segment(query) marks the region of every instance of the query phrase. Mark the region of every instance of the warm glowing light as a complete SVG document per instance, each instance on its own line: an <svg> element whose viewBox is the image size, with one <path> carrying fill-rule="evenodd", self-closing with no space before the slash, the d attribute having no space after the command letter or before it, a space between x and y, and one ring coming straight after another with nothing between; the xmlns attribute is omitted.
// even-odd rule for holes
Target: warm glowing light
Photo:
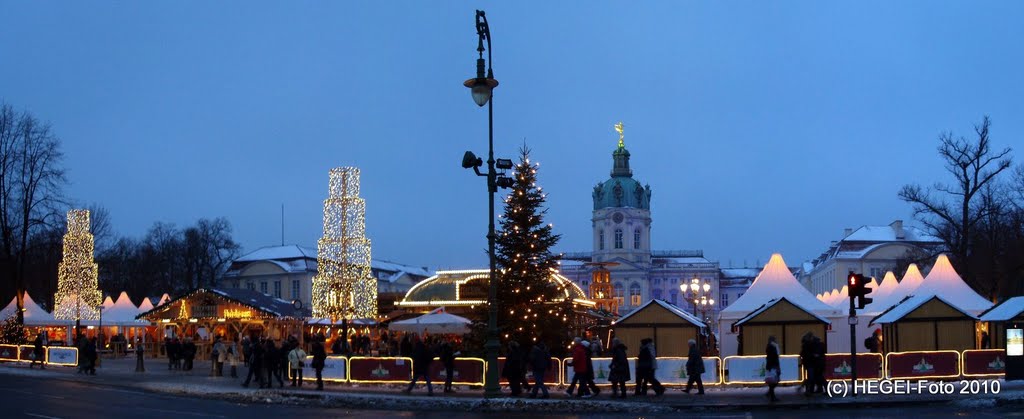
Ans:
<svg viewBox="0 0 1024 419"><path fill-rule="evenodd" d="M223 313L224 318L250 318L253 316L251 310L233 309L225 309ZM224 319L220 319L219 321L224 321Z"/></svg>
<svg viewBox="0 0 1024 419"><path fill-rule="evenodd" d="M55 301L54 317L59 320L98 320L100 315L98 309L102 303L102 295L98 288L98 267L93 258L94 248L94 239L90 231L90 218L88 210L70 210L67 214L67 230L63 242L63 257L58 267L58 282Z"/></svg>
<svg viewBox="0 0 1024 419"><path fill-rule="evenodd" d="M360 169L353 167L343 167L330 170L329 196L324 202L324 234L318 244L318 273L313 279L313 317L337 319L348 318L374 318L377 313L377 282L371 274L371 245L365 234L365 201L359 197L360 187Z"/></svg>

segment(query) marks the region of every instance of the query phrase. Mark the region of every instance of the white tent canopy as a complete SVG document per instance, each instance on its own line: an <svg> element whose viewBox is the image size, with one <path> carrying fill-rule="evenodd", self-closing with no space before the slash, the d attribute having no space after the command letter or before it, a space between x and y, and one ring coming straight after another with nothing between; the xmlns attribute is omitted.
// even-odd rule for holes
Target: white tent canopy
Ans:
<svg viewBox="0 0 1024 419"><path fill-rule="evenodd" d="M25 292L23 304L24 312L24 319L25 325L32 326L42 326L65 325L66 322L56 320L52 314L42 309L39 305L34 302L27 292ZM15 296L11 301L3 310L0 310L0 321L1 321L17 313L17 302Z"/></svg>
<svg viewBox="0 0 1024 419"><path fill-rule="evenodd" d="M110 308L114 305L114 302L110 296L108 296L103 300L102 305L103 309L106 310Z"/></svg>
<svg viewBox="0 0 1024 419"><path fill-rule="evenodd" d="M891 293L887 302L887 307L879 307L882 311L898 303L907 296L912 295L923 282L923 277L917 265L915 264L910 264L902 279L895 290Z"/></svg>
<svg viewBox="0 0 1024 419"><path fill-rule="evenodd" d="M993 303L981 296L966 284L953 268L946 254L940 254L930 272L917 289L912 294L916 296L939 296L956 308L974 316L978 316L993 306Z"/></svg>
<svg viewBox="0 0 1024 419"><path fill-rule="evenodd" d="M446 334L461 334L468 333L471 321L465 318L451 314L442 312L437 312L424 315L416 318L393 322L389 325L389 330L417 333Z"/></svg>
<svg viewBox="0 0 1024 419"><path fill-rule="evenodd" d="M896 303L896 301L890 301L893 294L896 290L899 284L893 272L889 270L885 275L882 281L872 293L868 296L874 300L865 310L871 312L880 312Z"/></svg>
<svg viewBox="0 0 1024 419"><path fill-rule="evenodd" d="M102 324L112 326L148 326L150 322L143 320L137 320L136 317L141 313L138 308L131 301L126 292L122 291L117 299L111 307L104 309L102 316Z"/></svg>
<svg viewBox="0 0 1024 419"><path fill-rule="evenodd" d="M153 309L155 307L154 306L149 298L143 298L143 302L139 305L138 309L140 313L144 313L149 311Z"/></svg>

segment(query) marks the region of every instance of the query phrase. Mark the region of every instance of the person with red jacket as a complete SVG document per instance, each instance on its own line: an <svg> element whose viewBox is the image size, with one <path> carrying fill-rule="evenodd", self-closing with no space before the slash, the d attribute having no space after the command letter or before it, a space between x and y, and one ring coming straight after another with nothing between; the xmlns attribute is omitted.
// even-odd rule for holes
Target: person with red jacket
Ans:
<svg viewBox="0 0 1024 419"><path fill-rule="evenodd" d="M587 378L588 366L586 354L586 349L582 344L582 339L576 336L572 350L572 357L573 377L571 383L566 392L568 396L572 397L577 384L581 384L576 396L577 398L590 395L587 384Z"/></svg>

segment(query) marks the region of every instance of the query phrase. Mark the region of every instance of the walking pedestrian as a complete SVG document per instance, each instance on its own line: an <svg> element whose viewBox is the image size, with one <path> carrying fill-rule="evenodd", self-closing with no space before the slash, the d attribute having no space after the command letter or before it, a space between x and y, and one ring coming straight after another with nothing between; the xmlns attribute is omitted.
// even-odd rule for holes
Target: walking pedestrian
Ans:
<svg viewBox="0 0 1024 419"><path fill-rule="evenodd" d="M508 351L501 375L507 379L512 397L519 397L523 391L521 386L523 374L522 368L523 362L523 355L520 350L519 343L513 340L508 343Z"/></svg>
<svg viewBox="0 0 1024 419"><path fill-rule="evenodd" d="M34 341L34 345L32 355L32 361L30 364L30 369L32 369L37 362L41 365L41 369L45 369L45 354L44 350L43 333L38 333Z"/></svg>
<svg viewBox="0 0 1024 419"><path fill-rule="evenodd" d="M821 338L815 336L813 340L815 369L814 386L814 393L824 393L824 388L826 384L825 375L825 370L827 347Z"/></svg>
<svg viewBox="0 0 1024 419"><path fill-rule="evenodd" d="M324 335L320 334L315 337L311 350L313 358L312 363L312 367L314 368L316 375L316 390L321 391L323 390L323 386L322 373L325 366L326 354L325 343L325 339Z"/></svg>
<svg viewBox="0 0 1024 419"><path fill-rule="evenodd" d="M579 383L579 389L576 394L577 399L581 397L585 394L589 394L588 387L586 384L586 374L587 370L586 355L586 351L584 347L582 338L576 337L574 340L574 345L572 351L572 357L571 364L573 368L573 378L566 392L569 397L573 397L573 392Z"/></svg>
<svg viewBox="0 0 1024 419"><path fill-rule="evenodd" d="M768 393L766 394L772 402L779 401L775 394L775 387L777 386L781 376L780 362L779 359L780 351L775 336L769 336L767 345L765 350L766 354L765 373L765 381L768 386Z"/></svg>
<svg viewBox="0 0 1024 419"><path fill-rule="evenodd" d="M264 349L263 360L263 367L267 380L267 388L271 388L274 377L277 379L280 388L284 387L279 365L281 357L280 350L275 344L273 339L267 338Z"/></svg>
<svg viewBox="0 0 1024 419"><path fill-rule="evenodd" d="M593 350L591 349L592 343L584 340L582 343L584 348L586 363L586 371L584 384L589 390L589 394L582 397L587 398L597 396L600 394L600 389L596 386L595 379L595 373L593 365Z"/></svg>
<svg viewBox="0 0 1024 419"><path fill-rule="evenodd" d="M254 339L251 343L251 355L249 360L247 377L243 383L243 387L247 387L254 377L260 388L264 388L263 379L264 375L263 371L264 347L258 340Z"/></svg>
<svg viewBox="0 0 1024 419"><path fill-rule="evenodd" d="M212 348L211 361L213 364L213 375L218 377L223 376L223 365L227 357L227 351L221 337L217 336Z"/></svg>
<svg viewBox="0 0 1024 419"><path fill-rule="evenodd" d="M705 371L704 365L700 350L697 347L696 340L692 339L689 339L689 351L686 366L687 373L689 377L687 385L683 391L688 394L695 382L698 390L697 394L701 395L705 394L702 379L702 375Z"/></svg>
<svg viewBox="0 0 1024 419"><path fill-rule="evenodd" d="M801 339L800 359L805 371L806 378L803 383L804 393L808 397L812 394L815 382L817 364L814 358L816 349L813 340L814 337L812 332L806 332Z"/></svg>
<svg viewBox="0 0 1024 419"><path fill-rule="evenodd" d="M625 383L631 379L627 353L628 348L617 338L613 338L611 343L612 359L609 369L609 380L612 385L612 398L626 398L626 387Z"/></svg>
<svg viewBox="0 0 1024 419"><path fill-rule="evenodd" d="M233 338L225 344L227 356L226 361L230 368L230 377L237 378L237 372L238 360L240 356L240 352L238 348L237 338Z"/></svg>
<svg viewBox="0 0 1024 419"><path fill-rule="evenodd" d="M251 360L252 351L250 339L248 336L244 336L241 341L241 344L243 360L245 366L249 368L250 358Z"/></svg>
<svg viewBox="0 0 1024 419"><path fill-rule="evenodd" d="M666 391L663 385L656 379L655 374L657 367L657 357L655 347L652 338L645 338L641 340L641 345L636 366L637 382L635 393L637 395L646 395L648 384L654 390L656 396L660 396Z"/></svg>
<svg viewBox="0 0 1024 419"><path fill-rule="evenodd" d="M452 386L454 372L455 356L455 352L451 342L447 339L440 345L440 359L444 366L445 370L445 376L444 393L454 393Z"/></svg>
<svg viewBox="0 0 1024 419"><path fill-rule="evenodd" d="M89 359L89 368L88 373L91 375L96 375L96 369L98 361L97 338L93 337L87 341L86 346L85 356Z"/></svg>
<svg viewBox="0 0 1024 419"><path fill-rule="evenodd" d="M135 352L137 360L135 372L145 372L144 363L145 349L141 337L137 337L135 345Z"/></svg>
<svg viewBox="0 0 1024 419"><path fill-rule="evenodd" d="M412 351L413 365L413 376L408 387L403 393L410 394L418 378L422 377L426 382L429 397L433 395L430 374L430 364L433 359L433 354L430 347L424 341L418 337L413 337L414 342Z"/></svg>
<svg viewBox="0 0 1024 419"><path fill-rule="evenodd" d="M292 350L288 354L288 358L291 370L292 383L291 384L292 387L301 387L303 378L303 370L305 366L305 362L307 355L305 351L299 346L295 345Z"/></svg>
<svg viewBox="0 0 1024 419"><path fill-rule="evenodd" d="M532 349L530 355L530 361L534 382L530 397L535 398L539 390L543 392L541 398L545 399L549 398L548 388L545 384L545 375L551 363L551 356L546 345L542 342L538 342Z"/></svg>

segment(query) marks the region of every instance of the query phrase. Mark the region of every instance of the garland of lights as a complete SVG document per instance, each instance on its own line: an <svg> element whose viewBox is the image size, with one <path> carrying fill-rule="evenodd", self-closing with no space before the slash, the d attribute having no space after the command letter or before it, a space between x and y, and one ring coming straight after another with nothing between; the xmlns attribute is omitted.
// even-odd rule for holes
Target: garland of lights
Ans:
<svg viewBox="0 0 1024 419"><path fill-rule="evenodd" d="M377 283L371 274L371 243L365 236L365 201L359 197L360 171L354 167L343 167L330 170L329 196L324 202L324 234L318 243L318 274L312 279L312 305L314 317L336 319L375 318L377 314Z"/></svg>
<svg viewBox="0 0 1024 419"><path fill-rule="evenodd" d="M90 232L90 214L88 210L70 210L67 214L67 230L63 242L63 257L58 268L58 283L55 301L54 317L59 320L95 320L99 318L98 308L102 303L102 295L98 288L98 267L93 258L94 246L93 236Z"/></svg>

